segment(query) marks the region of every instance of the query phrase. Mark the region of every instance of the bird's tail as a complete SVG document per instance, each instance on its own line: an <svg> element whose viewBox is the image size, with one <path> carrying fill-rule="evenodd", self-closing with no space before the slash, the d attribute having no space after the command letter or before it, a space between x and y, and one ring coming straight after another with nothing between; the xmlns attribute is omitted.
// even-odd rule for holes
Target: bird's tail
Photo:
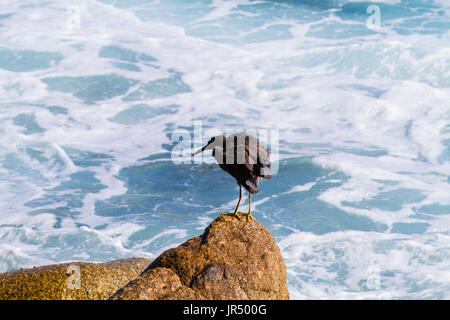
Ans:
<svg viewBox="0 0 450 320"><path fill-rule="evenodd" d="M272 175L267 173L266 168L262 167L263 168L260 168L259 176L266 179L272 179Z"/></svg>
<svg viewBox="0 0 450 320"><path fill-rule="evenodd" d="M243 185L246 190L250 193L255 194L259 192L259 190L257 187L257 183L256 178L250 178L252 179L247 179Z"/></svg>

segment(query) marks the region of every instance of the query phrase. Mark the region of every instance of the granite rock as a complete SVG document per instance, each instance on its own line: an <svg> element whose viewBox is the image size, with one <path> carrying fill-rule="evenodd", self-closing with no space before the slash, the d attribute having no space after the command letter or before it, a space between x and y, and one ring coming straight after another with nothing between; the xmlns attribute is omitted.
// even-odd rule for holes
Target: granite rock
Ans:
<svg viewBox="0 0 450 320"><path fill-rule="evenodd" d="M145 258L129 258L103 263L98 263L76 262L57 264L24 269L16 270L0 274L0 300L102 300L106 299L119 289L135 278L149 265L151 261Z"/></svg>
<svg viewBox="0 0 450 320"><path fill-rule="evenodd" d="M279 248L270 232L266 228L256 221L242 217L238 219L232 216L221 215L209 225L201 236L192 238L175 248L169 249L163 253L155 260L135 279L112 295L109 299L120 300L154 299L289 299L286 277L286 267Z"/></svg>

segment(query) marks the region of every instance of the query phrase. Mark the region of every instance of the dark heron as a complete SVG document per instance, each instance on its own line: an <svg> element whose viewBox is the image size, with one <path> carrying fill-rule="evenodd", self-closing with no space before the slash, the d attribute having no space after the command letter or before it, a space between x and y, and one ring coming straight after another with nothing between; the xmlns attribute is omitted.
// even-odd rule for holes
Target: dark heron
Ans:
<svg viewBox="0 0 450 320"><path fill-rule="evenodd" d="M212 150L212 155L217 161L221 169L227 172L236 179L239 189L239 199L236 207L233 213L224 213L222 214L232 215L239 218L239 213L243 214L253 219L255 218L251 215L251 195L259 192L258 185L261 182L262 178L271 179L271 175L266 173L266 168L271 169L270 156L270 151L259 142L259 139L251 135L242 132L231 135L227 138L222 135L216 136L211 138L206 145L191 155L195 155L206 150ZM247 214L238 211L242 196L242 185L249 193L249 208Z"/></svg>

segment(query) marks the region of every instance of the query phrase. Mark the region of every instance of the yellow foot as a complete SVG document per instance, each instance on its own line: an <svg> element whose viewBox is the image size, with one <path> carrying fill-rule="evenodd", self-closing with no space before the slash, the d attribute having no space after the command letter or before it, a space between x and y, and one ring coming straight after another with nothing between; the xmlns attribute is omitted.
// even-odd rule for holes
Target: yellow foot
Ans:
<svg viewBox="0 0 450 320"><path fill-rule="evenodd" d="M245 214L247 218L247 222L249 218L250 218L256 221L256 220L252 215L251 213L247 213Z"/></svg>

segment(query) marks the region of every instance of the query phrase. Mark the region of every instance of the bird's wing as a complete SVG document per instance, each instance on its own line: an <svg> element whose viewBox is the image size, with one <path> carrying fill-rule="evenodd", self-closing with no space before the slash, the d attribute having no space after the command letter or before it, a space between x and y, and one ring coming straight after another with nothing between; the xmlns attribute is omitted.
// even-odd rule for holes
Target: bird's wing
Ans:
<svg viewBox="0 0 450 320"><path fill-rule="evenodd" d="M251 135L246 135L243 133L239 133L231 135L227 138L227 152L233 152L235 157L235 161L239 164L245 164L248 170L256 176L262 176L266 175L262 169L264 167L271 168L270 157L270 151L264 146L259 142L259 139Z"/></svg>
<svg viewBox="0 0 450 320"><path fill-rule="evenodd" d="M270 152L265 146L260 143L258 139L254 138L255 139L253 142L251 138L250 141L246 146L246 151L248 155L249 162L253 164L258 164L263 167L266 167L271 168L270 156Z"/></svg>
<svg viewBox="0 0 450 320"><path fill-rule="evenodd" d="M258 162L262 165L269 168L270 170L271 166L270 157L270 153L269 149L268 149L261 144L259 144L258 153Z"/></svg>
<svg viewBox="0 0 450 320"><path fill-rule="evenodd" d="M245 164L248 169L252 174L252 175L261 179L260 176L271 180L272 176L266 172L266 167L270 169L271 168L270 157L270 151L258 142L260 141L255 138L257 142L246 144L246 155L248 159Z"/></svg>

